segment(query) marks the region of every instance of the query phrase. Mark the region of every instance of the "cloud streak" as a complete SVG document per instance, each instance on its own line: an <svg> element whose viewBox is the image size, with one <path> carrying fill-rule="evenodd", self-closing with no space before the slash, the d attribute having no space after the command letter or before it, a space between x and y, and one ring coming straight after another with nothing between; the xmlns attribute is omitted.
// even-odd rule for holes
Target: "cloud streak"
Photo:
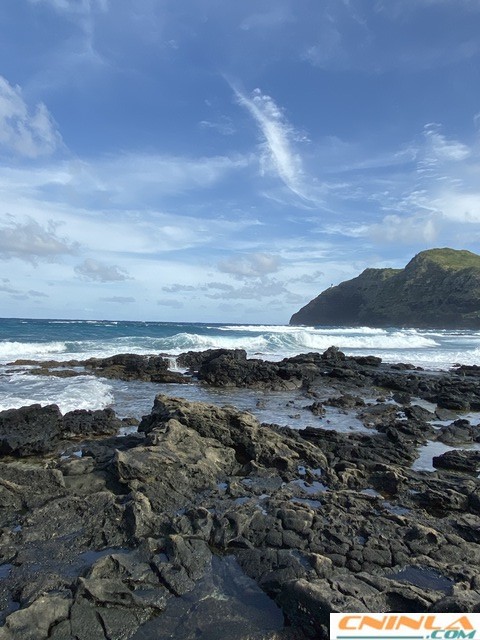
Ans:
<svg viewBox="0 0 480 640"><path fill-rule="evenodd" d="M263 139L262 149L263 153L262 158L264 165L272 168L287 187L298 196L307 200L311 199L304 186L304 172L301 157L293 150L293 140L298 135L286 119L284 114L271 97L262 93L260 89L255 89L249 97L234 86L230 85L237 99L238 103L248 111L256 123Z"/></svg>
<svg viewBox="0 0 480 640"><path fill-rule="evenodd" d="M4 77L0 76L0 148L26 158L35 158L51 154L61 146L61 138L52 117L44 104L40 102L32 108L28 106L23 97L22 92L19 86L12 86Z"/></svg>

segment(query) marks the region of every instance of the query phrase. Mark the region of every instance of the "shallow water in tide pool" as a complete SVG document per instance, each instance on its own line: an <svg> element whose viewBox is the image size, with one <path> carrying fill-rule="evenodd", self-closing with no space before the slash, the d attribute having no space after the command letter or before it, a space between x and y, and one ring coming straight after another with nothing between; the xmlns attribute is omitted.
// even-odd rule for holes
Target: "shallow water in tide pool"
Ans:
<svg viewBox="0 0 480 640"><path fill-rule="evenodd" d="M157 640L161 638L182 638L182 640L197 640L201 638L212 640L243 640L248 637L272 633L284 628L284 618L281 610L257 585L254 581L246 576L233 556L212 556L211 568L192 591L179 598L169 600L166 610L157 618L151 620L140 627L130 640Z"/></svg>

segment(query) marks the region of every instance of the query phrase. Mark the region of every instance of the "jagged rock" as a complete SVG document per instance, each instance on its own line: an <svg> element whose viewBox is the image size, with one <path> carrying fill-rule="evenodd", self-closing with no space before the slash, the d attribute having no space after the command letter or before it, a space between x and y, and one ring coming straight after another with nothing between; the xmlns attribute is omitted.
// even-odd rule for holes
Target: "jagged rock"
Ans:
<svg viewBox="0 0 480 640"><path fill-rule="evenodd" d="M261 425L251 414L239 411L231 407L220 408L216 406L188 401L163 395L157 395L151 414L143 419L139 426L139 431L147 433L162 427L171 419L195 431L203 438L212 438L224 446L233 449L237 460L241 465L253 461L265 466L275 468L285 472L289 469L296 469L302 459L312 462L312 466L321 467L327 463L320 450L276 432L269 428Z"/></svg>
<svg viewBox="0 0 480 640"><path fill-rule="evenodd" d="M451 446L455 446L472 443L480 440L480 429L478 425L476 426L471 425L469 421L465 419L459 419L447 426L442 426L437 436L437 440Z"/></svg>
<svg viewBox="0 0 480 640"><path fill-rule="evenodd" d="M52 626L59 623L68 617L72 602L67 594L47 594L41 596L28 607L15 612L9 615L5 623L4 627L0 628L0 640L43 640L49 638Z"/></svg>
<svg viewBox="0 0 480 640"><path fill-rule="evenodd" d="M189 381L184 376L177 372L173 372L168 369L169 363L167 359L160 356L149 356L134 354L120 354L106 358L91 358L80 363L97 375L104 377L125 380L138 380L162 383L185 383Z"/></svg>
<svg viewBox="0 0 480 640"><path fill-rule="evenodd" d="M49 501L63 497L67 494L63 476L59 470L46 469L30 464L10 463L0 462L0 527L9 522L18 521L18 517L23 511L37 509Z"/></svg>
<svg viewBox="0 0 480 640"><path fill-rule="evenodd" d="M447 469L460 472L469 473L477 475L480 469L480 451L452 450L454 451L448 451L439 456L433 457L432 463L435 468L440 469Z"/></svg>
<svg viewBox="0 0 480 640"><path fill-rule="evenodd" d="M192 371L198 371L200 367L217 358L224 355L232 360L245 361L247 358L247 352L243 349L210 349L202 351L190 351L180 354L177 358L177 366L188 368Z"/></svg>
<svg viewBox="0 0 480 640"><path fill-rule="evenodd" d="M171 511L185 506L193 500L197 492L214 486L234 470L236 465L234 450L223 445L213 438L202 437L195 431L172 418L150 424L148 428L147 446L139 446L124 452L117 451L114 463L114 468L120 483L128 486L130 490L139 491L146 496L156 511Z"/></svg>
<svg viewBox="0 0 480 640"><path fill-rule="evenodd" d="M314 415L319 417L323 417L326 413L326 410L323 403L319 402L314 402L313 404L306 407L305 408L309 409L312 413Z"/></svg>
<svg viewBox="0 0 480 640"><path fill-rule="evenodd" d="M106 409L93 411L89 410L75 410L66 413L63 418L63 429L69 434L85 436L108 435L112 435L118 432L119 428L123 426L122 421L118 419L112 409L106 408Z"/></svg>
<svg viewBox="0 0 480 640"><path fill-rule="evenodd" d="M365 401L361 398L357 396L353 396L350 394L344 394L338 397L331 397L324 401L325 405L344 409L348 409L365 406Z"/></svg>
<svg viewBox="0 0 480 640"><path fill-rule="evenodd" d="M75 412L61 419L61 438L74 435L75 443L62 443L62 457L29 458L28 462L6 458L0 465L0 563L4 563L0 589L5 639L24 640L20 632L11 636L16 621L26 620L27 633L39 598L61 596L67 603L60 615L52 615L48 633L53 640L124 640L166 634L193 639L198 629L208 637L217 632L266 640L327 638L329 611L415 611L476 610L480 596L480 479L453 468L431 473L411 470L420 445L439 434L430 426L436 416L414 404L400 407L387 402L361 407L362 398L391 397L391 390L436 401L439 394L462 397L470 406L480 398L478 372L430 374L347 357L334 347L323 354L306 354L277 363L271 370L277 377L294 375L305 384L302 394L295 393L295 406L309 398L321 411L327 398L339 398L340 410L356 417L359 410L370 430L366 433L338 433L331 429L293 429L262 425L248 412L160 395L137 433L123 438L101 435L118 423L111 412ZM267 594L289 621L290 631L252 625L251 610L242 606L261 595L257 585ZM476 429L461 421L439 432L453 438L474 438ZM231 579L227 569L237 572L235 587L242 607L218 588ZM465 466L471 452L458 463ZM212 363L220 355L210 353Z"/></svg>
<svg viewBox="0 0 480 640"><path fill-rule="evenodd" d="M222 387L248 387L261 389L284 390L295 389L301 387L303 381L294 367L290 372L287 367L281 367L277 364L255 359L245 359L238 357L238 352L223 353L202 363L198 371L198 379L213 386Z"/></svg>
<svg viewBox="0 0 480 640"><path fill-rule="evenodd" d="M58 405L50 405L42 407L39 403L17 409L11 409L0 412L0 455L26 456L46 453L51 450L60 438L62 427L62 418Z"/></svg>

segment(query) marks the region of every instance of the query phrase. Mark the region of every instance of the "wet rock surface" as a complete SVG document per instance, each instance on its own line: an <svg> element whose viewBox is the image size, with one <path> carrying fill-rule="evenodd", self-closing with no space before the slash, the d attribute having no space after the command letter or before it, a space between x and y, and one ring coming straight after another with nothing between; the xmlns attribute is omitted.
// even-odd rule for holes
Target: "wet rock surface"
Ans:
<svg viewBox="0 0 480 640"><path fill-rule="evenodd" d="M42 375L64 377L71 377L88 374L113 379L117 379L126 381L139 380L146 382L169 383L187 383L190 379L178 372L169 370L169 359L157 355L128 354L119 354L105 358L90 358L86 360L73 360L59 361L51 360L42 362L24 359L9 363L18 367L31 367L26 371L33 375Z"/></svg>
<svg viewBox="0 0 480 640"><path fill-rule="evenodd" d="M354 611L392 611L401 612L480 611L480 457L475 416L463 417L453 407L473 407L478 403L480 371L437 373L385 366L375 358L349 358L334 348L322 354L308 354L276 363L249 362L242 352L219 350L186 356L182 365L196 371L202 383L246 386L249 370L258 389L283 388L288 402L290 382L303 390L304 406L311 413L311 426L299 429L262 424L251 414L229 406L221 407L158 394L151 412L143 418L136 433L123 437L115 435L122 423L111 410L61 413L55 405L4 411L0 416L0 640L24 640L197 638L232 640L299 640L328 637L329 612ZM325 420L326 411L333 409L360 422L363 432L339 432ZM435 456L433 473L411 468L423 447L442 442L443 452ZM111 359L107 367L125 367L124 359Z"/></svg>

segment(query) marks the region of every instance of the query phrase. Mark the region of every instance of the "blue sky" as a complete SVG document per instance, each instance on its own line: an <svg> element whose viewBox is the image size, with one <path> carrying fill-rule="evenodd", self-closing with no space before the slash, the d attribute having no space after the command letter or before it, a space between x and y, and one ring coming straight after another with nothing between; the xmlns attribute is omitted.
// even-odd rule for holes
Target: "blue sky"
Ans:
<svg viewBox="0 0 480 640"><path fill-rule="evenodd" d="M126 0L6 0L0 4L0 295L2 316L224 322L287 323L290 315L327 287L357 275L366 267L401 266L422 249L445 246L480 251L480 0Z"/></svg>

